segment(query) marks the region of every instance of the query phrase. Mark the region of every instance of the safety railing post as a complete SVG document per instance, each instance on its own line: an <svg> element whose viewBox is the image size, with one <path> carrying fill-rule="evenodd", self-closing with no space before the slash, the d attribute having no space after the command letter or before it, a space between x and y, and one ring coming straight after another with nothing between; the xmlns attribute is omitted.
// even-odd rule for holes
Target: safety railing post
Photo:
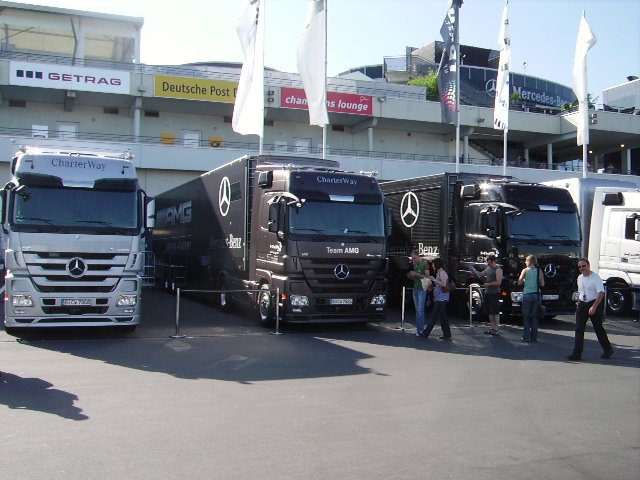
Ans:
<svg viewBox="0 0 640 480"><path fill-rule="evenodd" d="M469 304L469 327L473 327L473 288L470 284L469 289L469 300L468 298Z"/></svg>
<svg viewBox="0 0 640 480"><path fill-rule="evenodd" d="M276 331L271 333L275 335L279 335L283 334L279 331L279 322L280 316L279 311L279 307L280 291L278 286L275 291L276 293L275 307L276 325Z"/></svg>
<svg viewBox="0 0 640 480"><path fill-rule="evenodd" d="M179 328L180 306L180 295L181 291L179 287L176 290L176 304L175 327L175 335L172 335L171 338L183 338L186 336L179 333Z"/></svg>
<svg viewBox="0 0 640 480"><path fill-rule="evenodd" d="M400 329L401 331L405 331L404 323L405 321L405 307L406 291L406 287L403 286L402 291L402 298L401 303L402 301L401 310L401 325Z"/></svg>

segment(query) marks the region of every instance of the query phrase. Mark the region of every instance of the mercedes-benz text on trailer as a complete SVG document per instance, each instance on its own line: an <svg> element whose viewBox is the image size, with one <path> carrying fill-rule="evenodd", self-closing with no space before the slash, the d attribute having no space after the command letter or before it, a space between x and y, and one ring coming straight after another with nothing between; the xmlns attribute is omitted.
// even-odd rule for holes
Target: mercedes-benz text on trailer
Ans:
<svg viewBox="0 0 640 480"><path fill-rule="evenodd" d="M516 283L527 256L534 253L545 276L544 301L549 315L566 314L575 311L575 298L577 271L576 263L580 246L580 231L577 211L574 202L566 190L505 179L492 179L482 174L444 174L406 180L385 182L381 184L387 204L393 215L393 228L389 243L390 272L389 276L391 285L401 286L408 266L408 257L412 247L418 248L421 256L429 258L441 257L445 262L445 267L460 288L453 297L452 306L462 310L468 307L468 286L480 287L478 280L470 271L472 266L480 270L484 269L487 255L494 254L503 270L504 277L501 289L501 313L506 314L521 314L522 290ZM473 288L473 307L480 307L483 299L482 288Z"/></svg>
<svg viewBox="0 0 640 480"><path fill-rule="evenodd" d="M154 241L158 281L168 289L222 290L217 296L220 306L226 307L231 299L255 307L263 324L271 323L275 317L275 296L271 291L279 287L281 319L288 322L315 322L366 321L384 318L386 310L386 241L387 225L383 197L376 179L370 175L341 171L337 162L319 159L269 156L251 157L245 156L202 175L155 198L156 222Z"/></svg>
<svg viewBox="0 0 640 480"><path fill-rule="evenodd" d="M5 325L9 329L64 326L117 326L132 329L140 322L141 273L143 266L146 196L139 186L134 166L128 154L118 156L21 148L11 162L11 179L2 191L2 226L5 243L6 282L5 301Z"/></svg>

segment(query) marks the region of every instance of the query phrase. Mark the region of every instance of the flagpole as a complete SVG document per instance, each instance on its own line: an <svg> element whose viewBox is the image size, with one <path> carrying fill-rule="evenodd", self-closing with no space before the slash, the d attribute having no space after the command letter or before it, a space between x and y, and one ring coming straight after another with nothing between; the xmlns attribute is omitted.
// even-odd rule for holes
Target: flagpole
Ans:
<svg viewBox="0 0 640 480"><path fill-rule="evenodd" d="M460 129L460 91L461 87L460 80L460 45L459 38L460 10L460 6L458 3L456 11L455 37L456 57L456 101L455 99L456 107L456 130L455 147L456 173L459 173L459 157L460 159L459 151Z"/></svg>
<svg viewBox="0 0 640 480"><path fill-rule="evenodd" d="M325 64L324 73L324 81L325 101L326 105L327 85L327 67L328 63L327 59L328 41L327 27L328 23L328 0L326 0L325 4L324 29L325 34L324 37L324 60ZM326 123L323 127L323 135L322 154L322 158L326 159L327 128Z"/></svg>
<svg viewBox="0 0 640 480"><path fill-rule="evenodd" d="M507 144L508 128L504 128L503 141L503 176L506 176L507 158Z"/></svg>
<svg viewBox="0 0 640 480"><path fill-rule="evenodd" d="M265 26L266 22L266 8L265 6L266 2L262 2L261 6L263 10L263 14L262 18L263 22L262 28L264 28L263 35L262 50L261 54L263 59L262 64L263 68L261 73L262 77L263 95L263 104L264 106L264 89L265 83L264 79L265 71L264 65L265 55L265 42L266 30ZM261 133L259 136L259 153L260 157L263 153L264 137L264 123L265 117L263 116L261 129ZM263 114L266 114L266 110L263 108Z"/></svg>

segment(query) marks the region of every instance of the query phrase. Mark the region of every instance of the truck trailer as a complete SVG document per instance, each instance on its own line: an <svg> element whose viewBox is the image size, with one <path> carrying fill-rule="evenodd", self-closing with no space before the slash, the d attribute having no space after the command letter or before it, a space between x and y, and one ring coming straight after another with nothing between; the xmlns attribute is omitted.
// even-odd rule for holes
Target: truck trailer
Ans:
<svg viewBox="0 0 640 480"><path fill-rule="evenodd" d="M314 158L263 156L244 156L155 197L156 220L153 237L157 282L169 290L211 290L220 307L226 308L231 302L255 307L261 322L266 325L275 321L275 301L279 302L280 320L293 323L316 322L363 322L384 318L386 314L386 240L388 229L383 196L374 175L341 171L337 162ZM278 288L280 299L273 294Z"/></svg>
<svg viewBox="0 0 640 480"><path fill-rule="evenodd" d="M140 323L141 275L142 271L147 198L139 186L134 166L129 153L109 155L22 147L11 161L11 179L1 192L2 210L1 214L2 234L5 246L5 327L12 330L41 327L110 326L131 330Z"/></svg>
<svg viewBox="0 0 640 480"><path fill-rule="evenodd" d="M439 257L444 260L446 269L458 287L450 302L451 308L462 313L470 308L475 312L482 310L483 290L477 279L471 272L471 267L483 271L488 255L494 254L504 273L501 289L501 314L521 315L522 288L517 285L517 279L528 255L535 254L545 277L543 298L548 316L575 312L577 265L580 243L580 230L576 207L567 190L478 174L445 173L438 175L380 183L393 218L392 233L389 242L389 282L395 286L394 297L398 297L401 286L408 286L404 277L409 268L408 256L413 248L417 248L420 255L428 259Z"/></svg>
<svg viewBox="0 0 640 480"><path fill-rule="evenodd" d="M581 255L589 260L592 270L596 271L605 283L607 290L606 300L608 311L614 314L624 314L640 310L640 190L637 184L631 181L585 178L564 179L544 183L567 189L576 203L580 216L583 235Z"/></svg>

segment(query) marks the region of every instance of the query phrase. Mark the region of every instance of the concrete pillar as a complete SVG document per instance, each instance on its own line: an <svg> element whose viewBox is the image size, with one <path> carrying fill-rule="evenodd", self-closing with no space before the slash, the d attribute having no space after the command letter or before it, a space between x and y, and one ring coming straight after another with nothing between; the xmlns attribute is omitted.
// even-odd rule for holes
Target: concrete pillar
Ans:
<svg viewBox="0 0 640 480"><path fill-rule="evenodd" d="M553 163L553 145L551 144L547 144L547 167L548 169L552 169Z"/></svg>
<svg viewBox="0 0 640 480"><path fill-rule="evenodd" d="M524 150L524 157L525 165L526 167L530 167L529 158L529 150L530 149L526 148Z"/></svg>
<svg viewBox="0 0 640 480"><path fill-rule="evenodd" d="M631 169L631 149L626 149L626 172L620 172L623 173L632 174Z"/></svg>
<svg viewBox="0 0 640 480"><path fill-rule="evenodd" d="M468 164L470 160L469 159L469 137L470 136L467 135L463 136L463 163L464 163Z"/></svg>
<svg viewBox="0 0 640 480"><path fill-rule="evenodd" d="M133 116L133 133L136 144L139 142L140 133L141 129L141 117L142 101L142 97L136 97L135 100Z"/></svg>
<svg viewBox="0 0 640 480"><path fill-rule="evenodd" d="M371 127L367 128L368 144L368 150L369 152L373 152L373 129L374 128Z"/></svg>

